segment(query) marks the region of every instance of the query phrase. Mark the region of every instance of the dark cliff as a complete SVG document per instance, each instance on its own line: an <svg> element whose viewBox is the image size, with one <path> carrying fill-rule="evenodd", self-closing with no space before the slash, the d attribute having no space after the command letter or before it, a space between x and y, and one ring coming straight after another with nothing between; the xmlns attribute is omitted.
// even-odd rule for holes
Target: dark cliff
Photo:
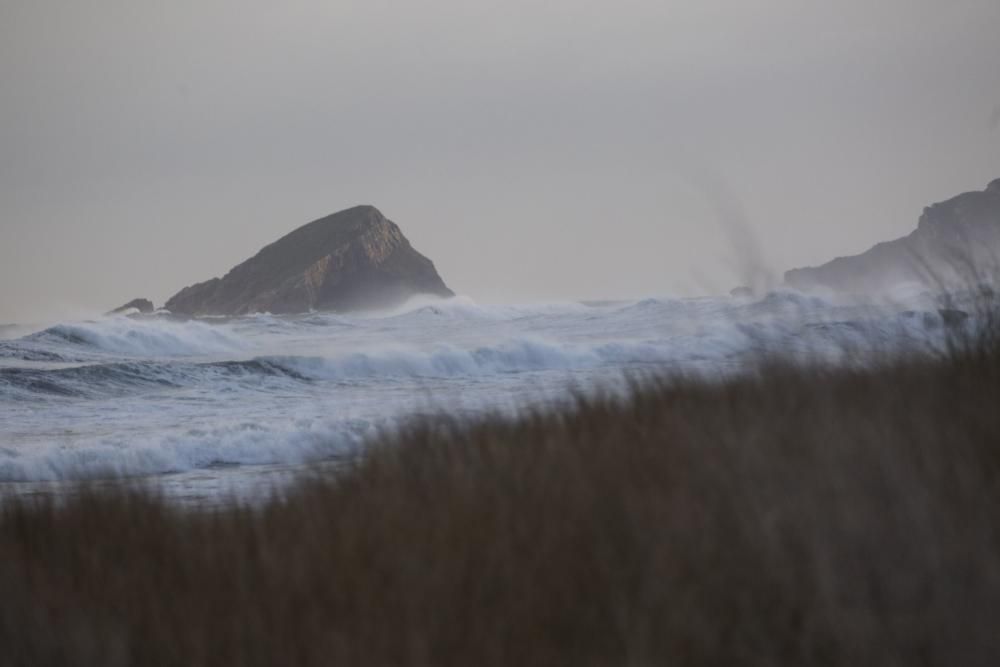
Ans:
<svg viewBox="0 0 1000 667"><path fill-rule="evenodd" d="M846 292L875 292L901 282L912 281L930 283L969 282L996 270L1000 256L1000 178L991 182L984 191L968 192L926 208L920 218L916 229L906 237L878 244L862 254L837 258L818 267L795 269L785 273L785 283L796 288L824 287Z"/></svg>
<svg viewBox="0 0 1000 667"><path fill-rule="evenodd" d="M298 313L313 310L346 311L391 307L416 294L452 296L430 260L415 250L396 225L371 206L357 206L306 224L259 251L255 256L236 266L224 276L186 287L168 300L165 307L173 313L192 315L237 315L257 312Z"/></svg>

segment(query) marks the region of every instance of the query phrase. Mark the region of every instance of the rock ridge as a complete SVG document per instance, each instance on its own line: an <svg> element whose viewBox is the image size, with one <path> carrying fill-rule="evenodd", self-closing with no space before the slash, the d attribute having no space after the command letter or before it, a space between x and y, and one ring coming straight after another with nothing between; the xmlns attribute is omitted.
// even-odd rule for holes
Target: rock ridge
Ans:
<svg viewBox="0 0 1000 667"><path fill-rule="evenodd" d="M240 315L261 312L285 314L322 310L340 312L391 307L417 294L429 294L445 297L454 295L438 274L432 262L413 248L398 226L372 205L361 205L326 216L302 226L263 248L254 256L234 267L223 276L185 287L167 301L165 308L177 315Z"/></svg>
<svg viewBox="0 0 1000 667"><path fill-rule="evenodd" d="M980 272L997 270L1000 257L1000 178L990 182L984 190L967 192L925 208L914 231L905 237L877 244L861 254L836 258L820 266L794 269L785 273L784 280L787 285L799 289L820 287L851 293L878 292L902 282L930 283L939 286L956 282L963 284L981 279Z"/></svg>

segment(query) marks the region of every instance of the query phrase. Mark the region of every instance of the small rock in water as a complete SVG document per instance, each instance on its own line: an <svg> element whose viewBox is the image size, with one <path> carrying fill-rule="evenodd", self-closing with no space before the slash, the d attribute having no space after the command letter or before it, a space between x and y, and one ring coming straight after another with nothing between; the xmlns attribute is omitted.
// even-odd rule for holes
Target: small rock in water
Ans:
<svg viewBox="0 0 1000 667"><path fill-rule="evenodd" d="M137 298L109 312L108 314L119 314L124 313L133 309L138 310L139 313L146 314L154 312L154 305L150 300L143 298Z"/></svg>

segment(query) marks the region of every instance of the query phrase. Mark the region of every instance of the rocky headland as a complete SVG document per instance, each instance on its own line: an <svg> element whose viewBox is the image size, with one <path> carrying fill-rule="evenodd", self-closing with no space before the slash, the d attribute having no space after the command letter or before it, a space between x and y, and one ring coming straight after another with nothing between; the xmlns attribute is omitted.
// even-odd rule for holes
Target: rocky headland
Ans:
<svg viewBox="0 0 1000 667"><path fill-rule="evenodd" d="M306 224L260 250L256 255L233 268L224 276L195 284L181 290L167 301L165 308L178 315L239 315L260 312L279 314L304 313L312 310L341 312L392 307L415 295L426 294L446 297L454 295L438 274L432 261L414 249L398 227L373 206L363 205L344 210Z"/></svg>
<svg viewBox="0 0 1000 667"><path fill-rule="evenodd" d="M821 266L794 269L785 273L784 280L787 285L798 289L825 288L847 293L877 293L902 282L918 282L938 286L977 283L997 272L1000 256L1000 179L992 181L983 191L968 192L925 208L914 231L905 237L878 244L860 255L837 258Z"/></svg>

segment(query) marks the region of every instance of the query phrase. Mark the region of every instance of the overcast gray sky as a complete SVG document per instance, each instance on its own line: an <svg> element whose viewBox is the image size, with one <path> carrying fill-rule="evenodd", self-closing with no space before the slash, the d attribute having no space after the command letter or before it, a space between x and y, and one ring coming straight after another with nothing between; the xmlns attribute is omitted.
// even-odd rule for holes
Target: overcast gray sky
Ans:
<svg viewBox="0 0 1000 667"><path fill-rule="evenodd" d="M281 2L0 0L0 323L96 313L141 295L160 303L182 286L217 275L300 224L358 203L376 204L430 258L453 290L484 302L627 297L724 291L741 279L736 249L747 250L746 235L731 233L734 219L753 229L764 261L776 271L830 259L909 232L925 205L1000 178L1000 4L997 0L685 1L285 1Z"/></svg>

